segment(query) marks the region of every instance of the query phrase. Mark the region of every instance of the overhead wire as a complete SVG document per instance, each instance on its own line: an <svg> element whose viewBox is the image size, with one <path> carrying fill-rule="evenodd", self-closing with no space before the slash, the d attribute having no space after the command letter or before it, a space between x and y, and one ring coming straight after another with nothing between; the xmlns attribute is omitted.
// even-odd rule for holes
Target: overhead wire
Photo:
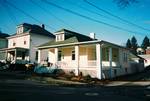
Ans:
<svg viewBox="0 0 150 101"><path fill-rule="evenodd" d="M23 13L25 15L29 17L34 20L40 24L44 24L42 22L34 17L27 13L23 10L17 7L13 4L9 2L6 0L5 1L6 3L12 7ZM46 24L45 25L51 29L55 30L56 32L56 29Z"/></svg>
<svg viewBox="0 0 150 101"><path fill-rule="evenodd" d="M136 24L126 20L118 16L113 14L110 12L108 12L108 11L101 8L95 5L87 0L82 0L85 2L93 7L94 7L99 10L107 14L120 20L121 21L133 26L147 31L150 31L150 29L145 28Z"/></svg>
<svg viewBox="0 0 150 101"><path fill-rule="evenodd" d="M4 3L0 5L6 10L6 11L9 17L12 21L14 24L15 25L17 25L17 21L18 22L15 16L11 11L11 10L8 5L4 2L2 2ZM3 6L3 4L4 4L4 5Z"/></svg>
<svg viewBox="0 0 150 101"><path fill-rule="evenodd" d="M141 33L136 31L129 30L115 25L109 24L99 20L86 16L79 13L71 10L58 5L46 0L41 0L44 2L50 5L58 8L73 14L86 19L91 21L99 23L110 27L124 31L136 34L143 34L145 33Z"/></svg>
<svg viewBox="0 0 150 101"><path fill-rule="evenodd" d="M76 3L76 4L73 2L68 0L67 3L70 4L75 5L80 8L90 13L95 14L104 18L107 18L113 20L113 19L109 17L104 15L92 10L82 6L81 5ZM62 0L64 1L66 0Z"/></svg>
<svg viewBox="0 0 150 101"><path fill-rule="evenodd" d="M69 27L73 29L76 29L70 25L63 20L53 14L53 13L41 6L39 4L32 0L29 1L32 3L43 10L44 11L52 16L56 19Z"/></svg>

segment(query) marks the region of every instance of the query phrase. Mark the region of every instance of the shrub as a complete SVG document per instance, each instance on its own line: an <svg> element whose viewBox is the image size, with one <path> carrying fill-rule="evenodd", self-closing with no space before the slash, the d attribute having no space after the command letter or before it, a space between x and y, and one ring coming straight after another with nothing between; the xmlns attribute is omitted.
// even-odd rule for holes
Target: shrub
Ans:
<svg viewBox="0 0 150 101"><path fill-rule="evenodd" d="M89 75L84 76L84 80L87 82L88 82L92 81L92 77L88 74Z"/></svg>

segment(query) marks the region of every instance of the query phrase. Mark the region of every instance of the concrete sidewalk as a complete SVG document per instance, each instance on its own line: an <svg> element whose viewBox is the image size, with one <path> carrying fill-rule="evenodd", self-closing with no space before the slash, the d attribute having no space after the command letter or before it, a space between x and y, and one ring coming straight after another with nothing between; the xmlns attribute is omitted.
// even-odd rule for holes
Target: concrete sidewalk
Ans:
<svg viewBox="0 0 150 101"><path fill-rule="evenodd" d="M135 82L131 81L111 81L113 82L109 82L108 84L105 84L105 86L149 86L150 85L150 81L133 81Z"/></svg>

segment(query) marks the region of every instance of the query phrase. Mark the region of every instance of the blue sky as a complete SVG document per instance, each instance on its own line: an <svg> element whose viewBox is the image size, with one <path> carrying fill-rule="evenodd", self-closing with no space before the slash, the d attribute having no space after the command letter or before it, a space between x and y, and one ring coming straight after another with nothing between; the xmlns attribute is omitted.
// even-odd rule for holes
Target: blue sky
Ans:
<svg viewBox="0 0 150 101"><path fill-rule="evenodd" d="M92 21L86 19L70 13L46 3L41 0L31 0L42 7L43 9L34 4L29 0L6 0L17 7L23 11L21 12L17 9L8 4L5 0L0 0L0 10L1 14L0 21L0 30L5 33L12 34L16 33L16 26L19 24L26 22L26 23L35 24L41 25L42 23L46 25L46 29L51 32L54 32L63 28L78 32L82 34L88 35L92 32L96 33L96 35L97 39L104 40L115 43L121 45L125 44L127 40L127 39L133 37L131 36L135 36L138 41L139 45L140 45L142 41L146 34L149 38L150 32L150 31L141 29L134 26L121 21L93 7L82 0L46 0L48 1L56 4L60 6L81 14L96 20L100 21L113 25L129 30L134 31L139 33L133 33L126 31L124 31L107 26L103 24ZM150 29L150 0L137 0L138 2L139 3L134 3L123 9L119 8L116 3L113 2L113 0L87 0L90 2L98 7L99 7L111 13L137 25L141 26L145 28ZM35 18L36 20L40 21L40 23L31 18L31 16ZM92 11L97 12L93 14L87 11ZM102 16L95 14L97 13L102 15ZM24 12L29 15L27 16L26 14L22 13Z"/></svg>

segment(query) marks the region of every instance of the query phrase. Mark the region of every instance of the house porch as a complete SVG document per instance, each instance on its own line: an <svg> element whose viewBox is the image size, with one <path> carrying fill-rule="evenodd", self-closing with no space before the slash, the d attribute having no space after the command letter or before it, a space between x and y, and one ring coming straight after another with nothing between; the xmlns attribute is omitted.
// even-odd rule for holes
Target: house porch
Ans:
<svg viewBox="0 0 150 101"><path fill-rule="evenodd" d="M23 64L29 62L29 50L24 48L9 48L7 49L6 50L6 60L12 63L18 63Z"/></svg>
<svg viewBox="0 0 150 101"><path fill-rule="evenodd" d="M88 74L92 76L100 79L107 78L111 78L115 76L120 75L125 72L125 68L122 67L128 67L128 64L126 59L126 63L122 62L125 61L121 59L124 57L120 54L124 51L122 49L117 47L105 44L101 44L97 43L98 44L88 44L71 46L61 47L49 48L48 57L48 62L55 64L59 69L63 69L65 71L73 71L77 76L81 71L83 74L84 75L88 75ZM42 51L44 50L39 50ZM125 57L127 58L127 56Z"/></svg>

